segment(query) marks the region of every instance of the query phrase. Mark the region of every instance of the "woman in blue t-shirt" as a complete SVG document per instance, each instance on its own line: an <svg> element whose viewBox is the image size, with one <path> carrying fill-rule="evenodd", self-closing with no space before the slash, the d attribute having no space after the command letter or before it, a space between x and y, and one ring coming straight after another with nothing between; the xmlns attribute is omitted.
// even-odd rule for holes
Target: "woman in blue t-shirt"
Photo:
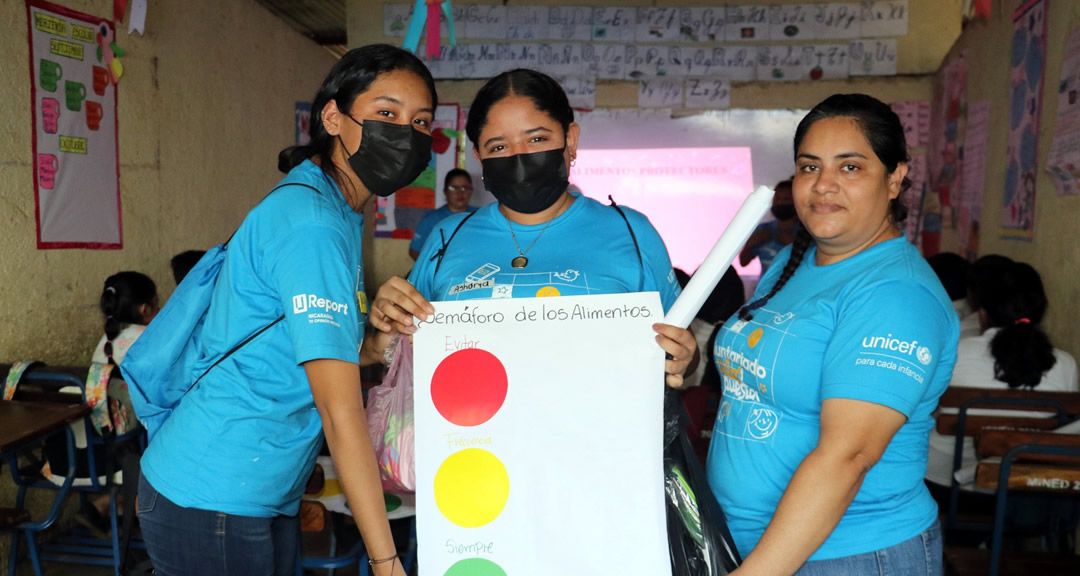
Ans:
<svg viewBox="0 0 1080 576"><path fill-rule="evenodd" d="M195 384L156 433L143 458L137 509L155 572L164 575L292 575L297 572L300 500L324 434L376 576L404 576L389 529L380 481L367 428L358 366L378 363L390 337L382 333L363 339L366 303L362 291L362 208L372 194L386 196L411 182L429 162L431 150L430 128L437 100L433 79L424 64L409 52L385 44L354 49L336 63L314 98L310 145L292 149L280 156L293 166L279 186L249 213L230 241L198 344L205 366L256 333L256 337L209 371Z"/></svg>
<svg viewBox="0 0 1080 576"><path fill-rule="evenodd" d="M436 225L408 279L393 277L380 288L369 319L377 330L414 332L413 317L424 319L434 311L428 301L604 294L658 291L666 311L681 293L663 241L644 215L628 208L608 206L569 190L569 172L577 153L579 130L565 92L555 79L534 70L518 69L495 76L480 89L470 108L466 131L483 166L484 185L497 200L472 214L453 215ZM688 330L656 323L657 342L670 355L665 367L667 384L681 388L683 375L691 372L697 360L697 342Z"/></svg>
<svg viewBox="0 0 1080 576"><path fill-rule="evenodd" d="M794 204L803 227L792 246L782 251L759 285L753 300L723 326L715 344L716 363L725 385L707 464L710 485L724 510L736 544L745 559L735 575L863 575L868 574L941 575L942 545L936 507L923 482L933 411L950 378L956 359L958 324L950 299L926 262L898 228L907 214L899 197L907 187L908 157L902 124L888 106L866 95L833 95L814 108L801 122L795 134Z"/></svg>

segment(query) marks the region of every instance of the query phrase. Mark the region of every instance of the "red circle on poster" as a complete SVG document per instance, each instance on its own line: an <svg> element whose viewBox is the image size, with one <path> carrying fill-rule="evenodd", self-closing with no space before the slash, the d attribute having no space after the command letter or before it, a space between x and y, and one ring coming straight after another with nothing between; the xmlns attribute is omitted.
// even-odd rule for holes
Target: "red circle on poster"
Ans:
<svg viewBox="0 0 1080 576"><path fill-rule="evenodd" d="M507 394L508 382L506 371L502 363L492 353L476 348L470 348L457 351L445 358L436 369L432 379L431 390L432 400L438 412L451 423L461 426L475 426L485 423L495 415L503 404Z"/></svg>

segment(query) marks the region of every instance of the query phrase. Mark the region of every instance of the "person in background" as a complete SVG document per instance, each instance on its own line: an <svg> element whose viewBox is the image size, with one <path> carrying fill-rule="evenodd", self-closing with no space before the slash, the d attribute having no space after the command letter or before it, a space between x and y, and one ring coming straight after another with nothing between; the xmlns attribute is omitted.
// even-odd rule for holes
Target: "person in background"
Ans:
<svg viewBox="0 0 1080 576"><path fill-rule="evenodd" d="M1041 392L1078 392L1077 368L1075 360L1069 353L1054 347L1040 325L1049 304L1039 274L1030 266L1023 263L998 261L994 266L998 273L994 278L983 278L978 291L978 317L983 331L981 335L959 340L957 359L950 386L997 389L1012 388L1036 389ZM931 487L939 498L944 498L951 483L955 437L940 434L934 429L931 433L927 480L936 485ZM973 415L1029 416L1038 417L1044 414L1036 412L981 410L969 411ZM964 448L962 468L976 463L973 441L967 438Z"/></svg>
<svg viewBox="0 0 1080 576"><path fill-rule="evenodd" d="M94 364L115 366L122 362L128 350L145 330L160 308L156 286L152 279L142 273L131 271L124 271L111 276L106 280L99 301L99 307L104 319L104 333L94 350L91 360ZM104 389L87 387L88 402L93 400L93 404L106 406L107 420L113 429L121 428L125 431L134 430L138 425L126 382L119 378L111 378ZM108 537L110 526L107 510L109 499L108 494L98 494L89 499L74 519L100 538ZM61 453L49 458L51 475L62 477L64 457ZM88 471L77 471L78 478L88 476ZM105 393L105 398L90 398L90 395ZM105 459L95 458L100 468Z"/></svg>
<svg viewBox="0 0 1080 576"><path fill-rule="evenodd" d="M968 307L973 313L961 319L961 339L978 336L983 332L984 328L980 324L978 311L980 310L980 291L995 282L1013 262L1010 258L1000 255L992 254L979 257L969 267L967 282L967 297Z"/></svg>
<svg viewBox="0 0 1080 576"><path fill-rule="evenodd" d="M958 254L949 252L942 252L929 257L927 261L941 282L952 302L962 326L965 319L975 313L968 300L968 280L970 265L968 261ZM961 338L965 337L962 332Z"/></svg>
<svg viewBox="0 0 1080 576"><path fill-rule="evenodd" d="M792 188L792 180L789 179L776 184L771 210L775 220L761 223L751 235L739 256L740 266L747 266L756 256L761 264L761 275L763 276L770 266L778 253L785 247L792 244L799 229L799 219L793 203Z"/></svg>
<svg viewBox="0 0 1080 576"><path fill-rule="evenodd" d="M284 156L291 171L245 218L229 242L197 346L204 366L236 351L201 375L157 431L143 455L137 510L144 539L157 575L291 575L299 573L300 543L299 503L324 438L375 576L404 576L387 519L383 491L368 429L358 366L378 364L391 337L381 332L365 336L366 310L362 296L363 208L374 195L387 197L416 179L431 158L431 127L438 97L429 69L413 54L390 45L370 45L351 50L335 63L314 97L310 144L291 148Z"/></svg>
<svg viewBox="0 0 1080 576"><path fill-rule="evenodd" d="M715 366L710 366L714 358L712 347L712 343L724 321L733 314L745 303L744 286L734 267L729 267L709 296L691 323L690 330L695 336L704 366L685 378L687 388L707 383L713 385L718 393L720 390L720 382ZM691 277L677 267L675 273L681 287L685 288Z"/></svg>
<svg viewBox="0 0 1080 576"><path fill-rule="evenodd" d="M189 250L178 254L171 259L170 264L175 283L179 285L184 278L199 261L205 253L205 251L199 250Z"/></svg>
<svg viewBox="0 0 1080 576"><path fill-rule="evenodd" d="M478 208L468 204L471 199L473 191L471 176L464 169L454 168L447 173L444 180L444 191L446 203L442 206L430 212L421 220L416 229L409 247L409 255L415 261L418 257L428 236L432 233L436 225L451 215L466 212L474 212Z"/></svg>
<svg viewBox="0 0 1080 576"><path fill-rule="evenodd" d="M888 105L863 94L833 95L813 108L800 123L794 137L795 174L793 200L803 227L762 279L751 302L725 323L715 343L717 364L724 381L722 401L711 442L707 465L710 485L724 511L735 543L745 560L731 576L850 576L882 573L927 576L942 575L942 540L936 504L923 481L932 413L952 374L959 328L951 301L930 267L900 229L907 212L899 196L908 188L908 155L902 122Z"/></svg>
<svg viewBox="0 0 1080 576"><path fill-rule="evenodd" d="M476 157L482 162L485 187L498 200L471 214L457 214L436 225L442 234L433 234L407 280L394 276L381 286L373 304L370 319L376 330L415 332L414 316L423 320L435 311L429 301L627 293L656 291L666 312L681 292L664 243L645 215L628 208L604 205L594 199L569 192L569 173L576 157L580 129L563 88L554 78L534 70L515 69L493 77L480 89L471 106L466 129ZM699 357L694 336L686 329L660 323L652 325L657 343L669 355L664 365L666 383L673 388L682 388L685 375L693 372ZM475 289L460 290L460 286L477 283ZM548 279L538 285L535 278Z"/></svg>

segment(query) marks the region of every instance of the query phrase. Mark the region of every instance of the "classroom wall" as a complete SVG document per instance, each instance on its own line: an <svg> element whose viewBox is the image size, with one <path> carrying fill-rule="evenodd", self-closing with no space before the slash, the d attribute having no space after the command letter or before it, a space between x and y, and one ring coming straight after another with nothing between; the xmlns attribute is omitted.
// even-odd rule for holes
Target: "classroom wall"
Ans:
<svg viewBox="0 0 1080 576"><path fill-rule="evenodd" d="M203 249L225 240L247 212L279 179L276 154L294 141L294 102L310 100L335 59L327 51L301 36L253 0L166 0L150 3L145 36L128 35L126 22L118 31L119 44L128 54L122 59L126 70L118 86L119 152L124 249L111 251L37 250L32 162L29 61L25 3L19 0L5 0L0 7L0 125L0 259L4 289L0 290L0 360L38 359L52 363L86 363L103 330L97 303L106 276L128 268L149 274L157 282L162 302L175 288L167 262L172 255L185 249ZM65 7L95 15L111 15L112 0L59 0Z"/></svg>
<svg viewBox="0 0 1080 576"><path fill-rule="evenodd" d="M734 109L809 109L829 95L846 92L865 92L886 101L927 99L931 96L932 76L960 33L962 0L910 0L909 35L898 39L898 76L861 78L812 82L780 83L755 82L733 84L730 106ZM377 42L400 44L401 39L384 37L381 6L396 0L347 0L349 46L354 47ZM408 240L378 239L374 240L369 267L369 291L373 283L380 284L393 274L406 274L413 264L407 253ZM518 4L553 5L675 6L721 6L729 4L771 4L800 3L793 0L734 0L729 2L712 0L522 0ZM637 106L637 83L623 81L597 81L596 104L598 108L629 108ZM469 104L483 82L478 80L437 82L440 102ZM454 4L493 3L497 1L456 0Z"/></svg>
<svg viewBox="0 0 1080 576"><path fill-rule="evenodd" d="M998 253L1029 263L1041 273L1050 304L1045 325L1055 345L1075 355L1080 354L1080 291L1077 280L1080 276L1080 245L1075 234L1077 220L1080 216L1080 197L1059 197L1047 173L1043 169L1037 175L1035 228L1031 241L1002 239L1000 224L1004 189L1010 96L1010 56L1013 31L1012 12L1024 3L1019 0L994 2L991 20L980 19L969 24L950 53L950 58L967 49L968 66L967 99L969 105L982 100L991 101L990 127L987 147L984 197L979 245L979 255ZM1052 141L1065 43L1070 30L1080 25L1080 2L1049 0L1048 29L1041 122L1037 147L1038 165L1045 168ZM942 251L957 251L956 235L947 230L942 239Z"/></svg>

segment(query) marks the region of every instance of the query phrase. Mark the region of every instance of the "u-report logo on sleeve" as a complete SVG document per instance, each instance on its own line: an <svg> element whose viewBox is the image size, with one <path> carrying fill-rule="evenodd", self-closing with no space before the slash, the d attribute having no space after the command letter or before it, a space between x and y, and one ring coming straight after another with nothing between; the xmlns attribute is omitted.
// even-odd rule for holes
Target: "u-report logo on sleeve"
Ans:
<svg viewBox="0 0 1080 576"><path fill-rule="evenodd" d="M293 304L293 314L300 314L312 310L337 313L337 311L348 317L349 305L336 302L332 300L320 297L314 294L300 294L294 296L292 300Z"/></svg>

